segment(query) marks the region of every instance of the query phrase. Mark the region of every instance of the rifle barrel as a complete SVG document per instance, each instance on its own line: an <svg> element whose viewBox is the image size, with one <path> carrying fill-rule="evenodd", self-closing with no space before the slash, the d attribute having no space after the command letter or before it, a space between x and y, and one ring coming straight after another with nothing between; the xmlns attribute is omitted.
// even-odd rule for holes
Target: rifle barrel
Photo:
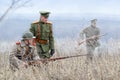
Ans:
<svg viewBox="0 0 120 80"><path fill-rule="evenodd" d="M85 56L87 55L74 55L76 56L71 56L61 57L48 59L48 61L52 61L64 59L76 57Z"/></svg>
<svg viewBox="0 0 120 80"><path fill-rule="evenodd" d="M60 57L48 59L40 60L28 61L28 64L33 65L37 63L38 64L43 63L47 61L54 61L64 59L71 58L75 57L86 56L85 54L83 55L78 55L72 56Z"/></svg>

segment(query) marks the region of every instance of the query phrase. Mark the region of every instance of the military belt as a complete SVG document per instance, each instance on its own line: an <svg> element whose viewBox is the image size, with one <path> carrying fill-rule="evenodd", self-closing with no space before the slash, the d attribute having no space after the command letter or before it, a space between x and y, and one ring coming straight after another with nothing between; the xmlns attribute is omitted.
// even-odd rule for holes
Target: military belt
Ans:
<svg viewBox="0 0 120 80"><path fill-rule="evenodd" d="M45 44L49 41L47 40L36 39L36 43L37 42L41 44Z"/></svg>

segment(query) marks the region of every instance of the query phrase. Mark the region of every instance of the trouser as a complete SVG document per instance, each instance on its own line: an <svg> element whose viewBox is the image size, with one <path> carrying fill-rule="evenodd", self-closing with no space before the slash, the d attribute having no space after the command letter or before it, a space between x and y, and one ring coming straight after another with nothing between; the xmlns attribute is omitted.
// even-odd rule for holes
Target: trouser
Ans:
<svg viewBox="0 0 120 80"><path fill-rule="evenodd" d="M42 49L41 45L36 45L38 55L40 59L50 58L51 56L49 52L50 51L43 51L43 47Z"/></svg>
<svg viewBox="0 0 120 80"><path fill-rule="evenodd" d="M86 46L87 54L87 59L88 61L92 61L94 54L93 55L95 48L96 47L90 46Z"/></svg>

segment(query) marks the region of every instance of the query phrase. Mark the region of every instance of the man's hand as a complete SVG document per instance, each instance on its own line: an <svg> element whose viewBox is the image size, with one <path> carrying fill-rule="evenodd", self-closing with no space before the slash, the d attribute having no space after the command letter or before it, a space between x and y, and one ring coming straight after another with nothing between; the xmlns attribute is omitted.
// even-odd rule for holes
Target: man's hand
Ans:
<svg viewBox="0 0 120 80"><path fill-rule="evenodd" d="M51 49L50 53L51 57L55 52L55 50L53 49Z"/></svg>
<svg viewBox="0 0 120 80"><path fill-rule="evenodd" d="M99 38L100 37L95 35L90 38L93 40L98 40Z"/></svg>

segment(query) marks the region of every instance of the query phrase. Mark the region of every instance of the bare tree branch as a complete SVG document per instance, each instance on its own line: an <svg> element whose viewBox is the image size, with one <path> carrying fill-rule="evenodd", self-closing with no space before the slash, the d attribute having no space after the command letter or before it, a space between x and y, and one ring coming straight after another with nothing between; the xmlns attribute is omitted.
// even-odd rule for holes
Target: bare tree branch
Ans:
<svg viewBox="0 0 120 80"><path fill-rule="evenodd" d="M0 22L4 19L11 9L12 10L14 7L15 9L15 5L16 5L20 2L22 2L21 5L17 6L17 9L24 6L25 5L31 1L32 0L24 0L26 1L22 0L12 0L12 2L10 6L9 6L7 10L6 8L6 11L2 14L4 15L0 16Z"/></svg>
<svg viewBox="0 0 120 80"><path fill-rule="evenodd" d="M12 8L14 3L11 3L13 4L8 7L8 8L0 18L0 23L8 13Z"/></svg>
<svg viewBox="0 0 120 80"><path fill-rule="evenodd" d="M12 4L10 5L14 5L15 1L16 0L12 0Z"/></svg>
<svg viewBox="0 0 120 80"><path fill-rule="evenodd" d="M16 9L23 7L32 0L28 0L26 1L22 4L16 7Z"/></svg>

